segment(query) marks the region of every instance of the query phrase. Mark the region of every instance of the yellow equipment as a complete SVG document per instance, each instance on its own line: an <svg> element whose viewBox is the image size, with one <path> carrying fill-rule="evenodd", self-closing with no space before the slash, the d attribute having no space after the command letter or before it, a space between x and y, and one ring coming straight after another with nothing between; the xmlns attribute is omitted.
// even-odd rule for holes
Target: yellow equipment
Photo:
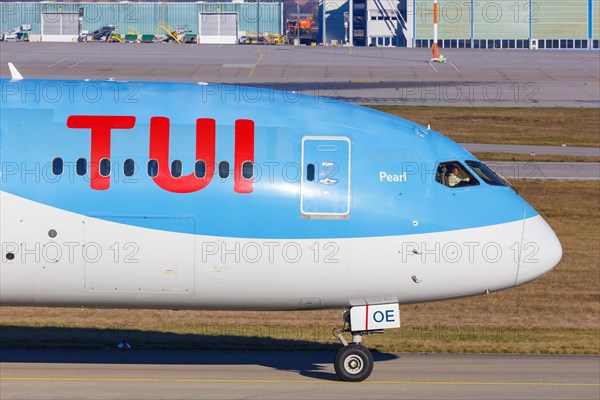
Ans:
<svg viewBox="0 0 600 400"><path fill-rule="evenodd" d="M180 39L178 37L178 32L176 31L171 30L171 29L167 24L165 21L160 21L159 24L159 28L163 29L167 34L167 36L174 40L175 42L180 44L182 43Z"/></svg>

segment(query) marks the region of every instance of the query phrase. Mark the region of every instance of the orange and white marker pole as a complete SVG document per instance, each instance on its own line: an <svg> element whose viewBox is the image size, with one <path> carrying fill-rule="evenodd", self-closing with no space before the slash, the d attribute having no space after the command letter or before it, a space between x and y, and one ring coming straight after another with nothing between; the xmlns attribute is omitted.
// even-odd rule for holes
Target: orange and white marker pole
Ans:
<svg viewBox="0 0 600 400"><path fill-rule="evenodd" d="M433 11L433 20L434 24L433 31L433 57L434 61L439 59L438 48L438 1L434 0Z"/></svg>

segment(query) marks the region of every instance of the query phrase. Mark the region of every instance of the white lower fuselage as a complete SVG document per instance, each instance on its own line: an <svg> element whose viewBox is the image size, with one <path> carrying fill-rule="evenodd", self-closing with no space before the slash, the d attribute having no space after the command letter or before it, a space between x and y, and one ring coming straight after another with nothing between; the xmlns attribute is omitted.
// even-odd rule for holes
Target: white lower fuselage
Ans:
<svg viewBox="0 0 600 400"><path fill-rule="evenodd" d="M0 201L3 253L0 280L0 300L3 305L78 306L100 307L202 309L255 309L278 310L332 308L367 304L414 303L480 294L521 284L544 273L561 253L559 243L542 243L538 240L549 227L540 216L514 222L484 227L426 234L366 238L281 240L212 237L150 229L119 223L119 216L96 218L65 211L2 192ZM195 224L192 218L178 215L179 224ZM14 253L12 261L5 258L7 253ZM57 234L52 238L49 234L52 229ZM528 236L537 239L529 244Z"/></svg>

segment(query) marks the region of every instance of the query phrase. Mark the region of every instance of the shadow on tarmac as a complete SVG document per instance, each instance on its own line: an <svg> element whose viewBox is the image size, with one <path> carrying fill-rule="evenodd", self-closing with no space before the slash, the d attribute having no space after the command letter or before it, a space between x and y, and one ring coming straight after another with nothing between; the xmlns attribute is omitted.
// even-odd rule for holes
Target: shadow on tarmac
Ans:
<svg viewBox="0 0 600 400"><path fill-rule="evenodd" d="M134 330L74 328L47 328L8 326L1 326L0 331L0 362L9 363L46 363L152 365L259 365L279 370L296 372L302 376L322 380L339 380L336 375L327 371L332 363L339 345L318 343L305 340L283 339L275 339L271 337L241 336L223 334L215 335L179 334L175 333ZM394 354L373 352L375 362L389 361L399 357ZM121 350L117 347L124 339L133 348L126 350Z"/></svg>

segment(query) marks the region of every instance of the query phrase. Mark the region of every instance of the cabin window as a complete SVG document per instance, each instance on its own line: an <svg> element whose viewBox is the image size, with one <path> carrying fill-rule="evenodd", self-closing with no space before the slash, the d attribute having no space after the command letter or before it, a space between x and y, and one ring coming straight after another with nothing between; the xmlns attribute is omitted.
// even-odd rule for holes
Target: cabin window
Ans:
<svg viewBox="0 0 600 400"><path fill-rule="evenodd" d="M466 164L485 182L490 185L497 186L506 186L506 184L486 165L478 161L466 161Z"/></svg>
<svg viewBox="0 0 600 400"><path fill-rule="evenodd" d="M62 158L58 157L57 157L53 159L52 164L52 171L54 175L61 175L63 172L64 165L63 160Z"/></svg>
<svg viewBox="0 0 600 400"><path fill-rule="evenodd" d="M242 174L243 178L248 180L253 178L254 172L253 164L251 161L247 161L242 164Z"/></svg>
<svg viewBox="0 0 600 400"><path fill-rule="evenodd" d="M307 170L306 177L307 181L313 182L315 178L315 165L311 163L310 162L307 166Z"/></svg>
<svg viewBox="0 0 600 400"><path fill-rule="evenodd" d="M106 177L110 175L111 169L111 164L110 159L104 158L100 160L100 174L102 177Z"/></svg>
<svg viewBox="0 0 600 400"><path fill-rule="evenodd" d="M87 171L87 160L84 158L78 158L76 161L76 172L78 176L82 176L86 175Z"/></svg>
<svg viewBox="0 0 600 400"><path fill-rule="evenodd" d="M126 159L124 162L123 167L123 171L125 176L130 177L134 175L135 171L135 161L132 159Z"/></svg>
<svg viewBox="0 0 600 400"><path fill-rule="evenodd" d="M206 162L202 160L198 160L195 164L195 169L194 173L196 177L201 179L205 177L206 175Z"/></svg>
<svg viewBox="0 0 600 400"><path fill-rule="evenodd" d="M158 174L158 170L159 164L158 166L158 161L154 159L152 159L148 161L147 166L147 172L148 176L153 178L157 176Z"/></svg>
<svg viewBox="0 0 600 400"><path fill-rule="evenodd" d="M173 160L171 164L171 175L176 178L179 178L182 174L182 162L179 160Z"/></svg>
<svg viewBox="0 0 600 400"><path fill-rule="evenodd" d="M227 161L221 161L219 164L219 177L222 179L227 179L229 176L229 162Z"/></svg>
<svg viewBox="0 0 600 400"><path fill-rule="evenodd" d="M436 181L448 187L455 188L469 186L475 186L479 185L479 181L458 161L450 161L450 162L439 163L436 174Z"/></svg>

